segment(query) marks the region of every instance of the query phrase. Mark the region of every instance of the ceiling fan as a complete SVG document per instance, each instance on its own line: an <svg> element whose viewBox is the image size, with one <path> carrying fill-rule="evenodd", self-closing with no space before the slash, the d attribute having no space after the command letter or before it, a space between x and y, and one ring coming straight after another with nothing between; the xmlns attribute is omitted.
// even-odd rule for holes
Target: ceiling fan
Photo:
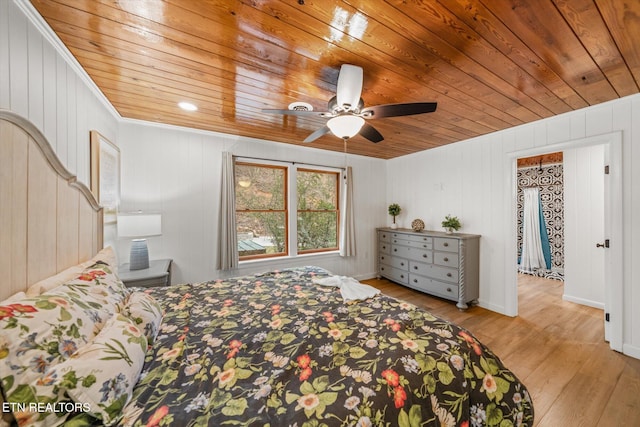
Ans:
<svg viewBox="0 0 640 427"><path fill-rule="evenodd" d="M375 143L381 142L385 138L372 126L365 122L365 120L412 115L434 112L437 106L437 102L427 102L386 104L363 108L364 102L361 97L363 78L363 69L358 66L347 64L342 64L338 78L336 95L328 101L328 111L318 112L307 109L261 109L266 113L312 117L317 116L329 119L326 125L309 135L303 142L311 142L330 132L339 138L348 139L358 134Z"/></svg>

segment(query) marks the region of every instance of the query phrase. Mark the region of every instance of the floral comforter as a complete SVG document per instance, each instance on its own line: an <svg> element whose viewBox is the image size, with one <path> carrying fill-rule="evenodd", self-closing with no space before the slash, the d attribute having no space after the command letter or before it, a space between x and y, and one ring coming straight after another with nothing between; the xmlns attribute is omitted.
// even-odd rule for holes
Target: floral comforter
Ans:
<svg viewBox="0 0 640 427"><path fill-rule="evenodd" d="M466 331L409 303L380 295L363 302L344 304L338 288L323 287L312 283L313 276L327 276L328 272L317 267L305 267L192 285L181 285L147 290L167 310L159 334L152 349L148 352L140 381L134 391L134 400L126 407L122 424L130 426L234 426L425 426L533 425L533 406L527 390L493 353Z"/></svg>

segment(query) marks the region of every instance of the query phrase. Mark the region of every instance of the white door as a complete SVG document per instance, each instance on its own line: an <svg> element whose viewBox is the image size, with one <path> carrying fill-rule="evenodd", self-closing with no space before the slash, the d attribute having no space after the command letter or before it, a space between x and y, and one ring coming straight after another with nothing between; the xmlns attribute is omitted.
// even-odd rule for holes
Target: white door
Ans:
<svg viewBox="0 0 640 427"><path fill-rule="evenodd" d="M605 237L604 153L605 145L597 145L565 150L563 154L564 198L564 259L565 278L563 299L573 302L605 310L605 252L602 247L597 247L596 244L603 244Z"/></svg>

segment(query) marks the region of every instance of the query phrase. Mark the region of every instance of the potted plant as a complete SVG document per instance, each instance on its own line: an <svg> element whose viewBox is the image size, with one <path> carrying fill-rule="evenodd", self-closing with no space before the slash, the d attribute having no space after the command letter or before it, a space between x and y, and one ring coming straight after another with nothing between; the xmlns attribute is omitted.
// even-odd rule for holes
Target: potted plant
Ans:
<svg viewBox="0 0 640 427"><path fill-rule="evenodd" d="M401 211L401 207L396 203L394 203L388 206L388 212L393 218L393 222L391 226L392 230L393 229L397 228L396 219L396 215L397 217L400 213Z"/></svg>
<svg viewBox="0 0 640 427"><path fill-rule="evenodd" d="M446 215L444 220L442 221L442 225L446 230L447 234L452 234L454 230L455 231L456 231L461 228L461 224L458 218L454 216L453 217L450 215Z"/></svg>

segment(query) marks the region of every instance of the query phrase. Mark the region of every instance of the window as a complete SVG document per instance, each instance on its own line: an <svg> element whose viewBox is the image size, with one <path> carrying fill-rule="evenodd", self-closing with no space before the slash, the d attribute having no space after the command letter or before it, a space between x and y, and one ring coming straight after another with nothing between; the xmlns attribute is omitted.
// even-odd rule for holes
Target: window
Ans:
<svg viewBox="0 0 640 427"><path fill-rule="evenodd" d="M236 203L236 224L238 243L238 251L241 260L245 259L288 255L287 234L287 167L278 166L236 163L235 173Z"/></svg>
<svg viewBox="0 0 640 427"><path fill-rule="evenodd" d="M340 171L333 169L322 170L298 167L294 165L266 164L235 162L236 221L239 258L245 260L338 250L339 232L339 201ZM290 213L288 206L295 206L295 211Z"/></svg>
<svg viewBox="0 0 640 427"><path fill-rule="evenodd" d="M338 250L339 212L338 208L339 192L339 173L304 169L298 169L296 182L297 192L297 247L299 253L332 250Z"/></svg>

